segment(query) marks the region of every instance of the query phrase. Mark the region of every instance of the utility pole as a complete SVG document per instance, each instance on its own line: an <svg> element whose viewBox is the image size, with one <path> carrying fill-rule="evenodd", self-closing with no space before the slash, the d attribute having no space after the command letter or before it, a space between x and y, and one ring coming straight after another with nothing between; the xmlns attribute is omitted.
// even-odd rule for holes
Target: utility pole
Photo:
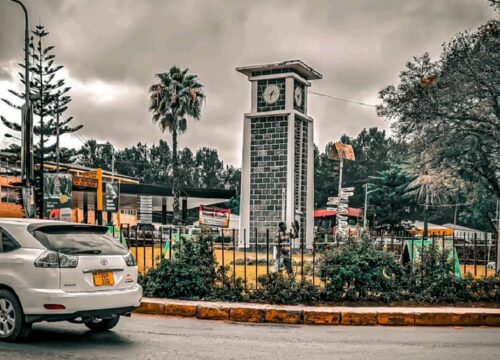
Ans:
<svg viewBox="0 0 500 360"><path fill-rule="evenodd" d="M363 230L366 231L367 216L368 200L368 196L369 194L380 190L380 188L375 189L368 191L369 184L370 186L371 184L370 183L366 183L363 185L365 188L365 196L364 207L363 226Z"/></svg>
<svg viewBox="0 0 500 360"><path fill-rule="evenodd" d="M496 212L496 227L497 231L496 238L496 256L497 254L496 265L497 273L500 272L500 199L498 198L497 197Z"/></svg>
<svg viewBox="0 0 500 360"><path fill-rule="evenodd" d="M25 72L24 76L25 94L25 103L22 109L21 132L21 168L22 188L23 202L26 218L34 217L33 206L33 191L32 184L34 175L33 172L33 121L32 108L30 100L30 87L29 64L29 19L27 10L24 4L19 0L10 0L22 7L24 15L25 21L24 48L25 58L24 68Z"/></svg>
<svg viewBox="0 0 500 360"><path fill-rule="evenodd" d="M56 97L56 158L57 170L55 171L59 172L60 159L59 140L59 94L57 94Z"/></svg>
<svg viewBox="0 0 500 360"><path fill-rule="evenodd" d="M43 72L43 56L40 52L39 64L40 68L40 74L39 78L40 84L40 163L40 192L39 196L40 200L39 212L39 218L43 220L43 203L44 185L43 181L44 169L44 111L44 95ZM40 48L41 46L41 37L40 39Z"/></svg>
<svg viewBox="0 0 500 360"><path fill-rule="evenodd" d="M343 166L343 159L344 158L340 157L339 168L339 177L338 194L339 199L341 194L342 188ZM335 239L337 240L339 235L340 221L339 211L337 210L336 220L336 224Z"/></svg>
<svg viewBox="0 0 500 360"><path fill-rule="evenodd" d="M366 183L364 184L365 190L365 195L364 208L363 225L363 230L366 231L367 212L368 200L368 184L370 183Z"/></svg>

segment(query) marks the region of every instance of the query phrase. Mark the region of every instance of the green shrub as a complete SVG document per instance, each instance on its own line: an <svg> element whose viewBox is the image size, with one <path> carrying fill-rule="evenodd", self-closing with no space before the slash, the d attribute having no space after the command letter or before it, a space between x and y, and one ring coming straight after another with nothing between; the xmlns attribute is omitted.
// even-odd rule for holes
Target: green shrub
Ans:
<svg viewBox="0 0 500 360"><path fill-rule="evenodd" d="M392 255L378 250L368 242L356 242L350 241L341 247L329 248L323 251L319 263L319 275L325 284L323 292L324 299L328 301L364 301L371 300L388 302L400 299L402 288L401 280L403 273L403 268Z"/></svg>
<svg viewBox="0 0 500 360"><path fill-rule="evenodd" d="M472 300L482 302L492 302L500 305L500 276L492 276L489 277L473 280L469 278L469 287Z"/></svg>
<svg viewBox="0 0 500 360"><path fill-rule="evenodd" d="M230 273L230 267L228 266L222 267L222 266L217 269L217 273L216 282L212 298L216 300L231 301L241 301L246 299L246 295L244 287L244 283L242 279L238 277L233 278L233 277Z"/></svg>
<svg viewBox="0 0 500 360"><path fill-rule="evenodd" d="M141 279L144 290L146 296L166 297L175 298L202 298L213 295L215 291L215 284L217 279L215 258L208 242L202 238L198 240L187 240L183 238L172 246L174 255L172 259L164 261L155 269L150 270L146 276Z"/></svg>
<svg viewBox="0 0 500 360"><path fill-rule="evenodd" d="M419 261L407 269L405 280L409 296L418 302L425 303L448 303L463 302L471 300L472 296L468 285L473 279L463 279L455 275L453 262L449 260L447 250L443 251L436 246L428 246L422 248L419 257Z"/></svg>
<svg viewBox="0 0 500 360"><path fill-rule="evenodd" d="M297 282L293 276L286 276L279 272L259 276L257 280L258 284L258 288L251 293L251 300L276 304L305 304L317 302L320 298L320 292L318 288L309 282Z"/></svg>

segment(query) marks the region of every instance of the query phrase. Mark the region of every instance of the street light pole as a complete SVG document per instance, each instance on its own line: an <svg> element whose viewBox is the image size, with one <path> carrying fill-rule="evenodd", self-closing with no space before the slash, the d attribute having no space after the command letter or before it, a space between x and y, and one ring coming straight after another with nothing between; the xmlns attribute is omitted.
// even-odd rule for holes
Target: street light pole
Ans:
<svg viewBox="0 0 500 360"><path fill-rule="evenodd" d="M25 19L25 31L24 42L25 62L24 67L25 73L24 77L25 87L25 103L22 110L21 133L21 176L23 185L23 199L26 217L34 217L33 208L33 196L32 183L34 175L33 170L33 121L32 110L30 100L30 87L29 64L29 21L28 12L24 4L19 0L11 0L22 8Z"/></svg>
<svg viewBox="0 0 500 360"><path fill-rule="evenodd" d="M368 200L368 196L369 194L380 190L380 188L375 189L368 191L369 184L370 186L371 184L370 183L366 183L363 185L365 188L365 196L364 207L363 226L363 230L366 231L367 215Z"/></svg>
<svg viewBox="0 0 500 360"><path fill-rule="evenodd" d="M60 134L59 133L59 94L57 94L56 97L56 158L57 168L57 172L59 172L60 158L59 139Z"/></svg>
<svg viewBox="0 0 500 360"><path fill-rule="evenodd" d="M365 185L364 183L365 191L365 195L364 208L363 225L363 230L366 231L367 212L368 190L368 183L366 183Z"/></svg>

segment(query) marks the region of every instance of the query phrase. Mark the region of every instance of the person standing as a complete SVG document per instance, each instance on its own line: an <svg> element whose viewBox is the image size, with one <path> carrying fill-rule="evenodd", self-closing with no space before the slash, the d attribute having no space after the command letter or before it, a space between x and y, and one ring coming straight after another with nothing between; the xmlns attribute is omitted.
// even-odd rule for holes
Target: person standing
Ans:
<svg viewBox="0 0 500 360"><path fill-rule="evenodd" d="M274 266L275 272L278 272L284 267L288 274L291 275L293 274L291 260L290 237L286 230L286 224L283 222L279 222L279 229L276 238L277 243L274 252L275 262Z"/></svg>

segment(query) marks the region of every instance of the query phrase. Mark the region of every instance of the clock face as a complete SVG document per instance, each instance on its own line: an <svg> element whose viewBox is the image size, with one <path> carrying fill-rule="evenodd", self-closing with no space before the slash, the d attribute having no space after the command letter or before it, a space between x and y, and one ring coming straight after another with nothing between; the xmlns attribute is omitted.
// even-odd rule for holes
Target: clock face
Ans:
<svg viewBox="0 0 500 360"><path fill-rule="evenodd" d="M295 104L299 107L303 106L302 105L303 99L303 92L301 87L297 86L295 88L294 94Z"/></svg>
<svg viewBox="0 0 500 360"><path fill-rule="evenodd" d="M263 93L263 97L264 101L268 104L272 104L276 102L279 98L280 94L280 89L278 85L274 84L269 84L265 89Z"/></svg>

